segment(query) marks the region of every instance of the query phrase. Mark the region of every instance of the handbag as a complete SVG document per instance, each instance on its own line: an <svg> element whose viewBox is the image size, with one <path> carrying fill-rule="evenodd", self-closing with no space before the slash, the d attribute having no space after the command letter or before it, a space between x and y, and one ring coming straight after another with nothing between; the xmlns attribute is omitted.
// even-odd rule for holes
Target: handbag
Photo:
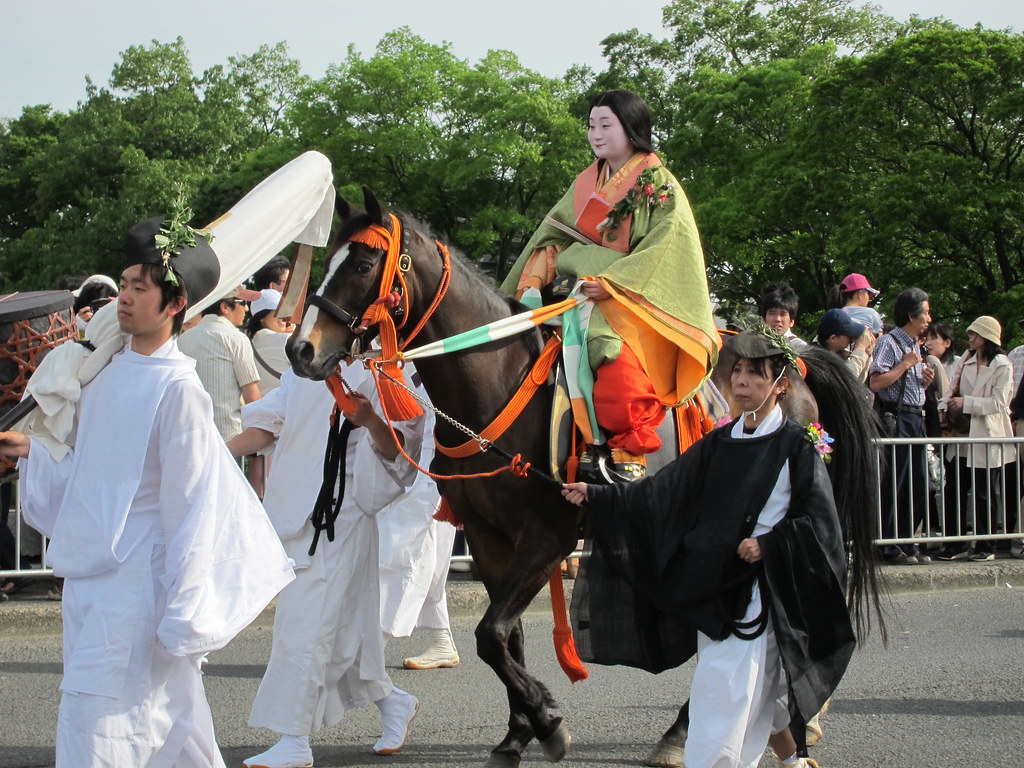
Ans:
<svg viewBox="0 0 1024 768"><path fill-rule="evenodd" d="M971 423L971 416L963 411L962 407L953 407L947 403L946 416L947 431L952 435L956 435L963 436L969 434ZM958 369L956 381L951 391L949 399L961 397L960 386L960 379L962 374L963 362L970 358L971 353L968 353Z"/></svg>
<svg viewBox="0 0 1024 768"><path fill-rule="evenodd" d="M879 418L882 437L897 437L897 413L905 392L909 370L900 377L901 383L899 394L895 402L889 403L876 396L874 402L874 408ZM902 351L902 346L896 341L898 348Z"/></svg>

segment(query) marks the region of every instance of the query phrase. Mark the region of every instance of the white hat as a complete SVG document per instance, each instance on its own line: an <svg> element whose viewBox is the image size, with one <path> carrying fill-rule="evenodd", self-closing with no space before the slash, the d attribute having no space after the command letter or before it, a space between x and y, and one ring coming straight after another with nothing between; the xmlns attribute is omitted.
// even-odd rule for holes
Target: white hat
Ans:
<svg viewBox="0 0 1024 768"><path fill-rule="evenodd" d="M119 292L119 286L111 277L101 274L94 274L85 279L77 290L71 292L76 297L80 296L81 292L86 286L94 283L107 285L115 294Z"/></svg>
<svg viewBox="0 0 1024 768"><path fill-rule="evenodd" d="M275 289L265 289L259 292L260 296L250 304L250 311L253 317L266 310L276 310L282 298L282 293Z"/></svg>

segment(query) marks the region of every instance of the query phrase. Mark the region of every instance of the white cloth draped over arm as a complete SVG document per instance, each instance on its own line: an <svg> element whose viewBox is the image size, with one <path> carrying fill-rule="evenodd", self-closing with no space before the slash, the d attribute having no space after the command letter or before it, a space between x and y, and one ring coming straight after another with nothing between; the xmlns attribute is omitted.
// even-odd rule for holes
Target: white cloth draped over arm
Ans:
<svg viewBox="0 0 1024 768"><path fill-rule="evenodd" d="M169 389L156 427L162 434L160 509L166 540L165 572L161 579L168 593L166 610L156 634L173 655L186 655L220 649L251 621L293 577L292 567L259 501L241 473L213 425L212 406L197 382L181 382ZM181 424L194 425L189 431L181 432Z"/></svg>

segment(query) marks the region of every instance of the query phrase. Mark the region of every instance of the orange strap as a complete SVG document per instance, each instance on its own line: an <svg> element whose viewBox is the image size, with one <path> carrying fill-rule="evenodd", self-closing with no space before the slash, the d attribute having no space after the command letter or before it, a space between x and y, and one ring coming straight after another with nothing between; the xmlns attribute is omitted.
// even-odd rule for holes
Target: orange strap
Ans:
<svg viewBox="0 0 1024 768"><path fill-rule="evenodd" d="M502 435L517 418L540 386L545 383L561 348L561 340L553 335L518 390L499 415L484 429L480 432L480 437L489 442L493 442ZM435 439L436 450L449 458L466 458L482 451L478 440L471 439L455 447L444 446Z"/></svg>

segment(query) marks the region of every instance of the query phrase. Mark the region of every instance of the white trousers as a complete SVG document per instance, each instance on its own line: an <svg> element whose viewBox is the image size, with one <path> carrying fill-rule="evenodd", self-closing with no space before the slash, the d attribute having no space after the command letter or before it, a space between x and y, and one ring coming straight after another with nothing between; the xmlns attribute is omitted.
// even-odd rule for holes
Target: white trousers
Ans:
<svg viewBox="0 0 1024 768"><path fill-rule="evenodd" d="M787 685L782 669L774 631L770 619L765 632L753 640L744 640L732 635L721 641L713 641L702 633L698 633L698 657L690 694L690 719L684 753L685 768L756 768L767 745L769 736L788 726ZM757 583L743 620L749 622L759 615L761 607L759 589Z"/></svg>
<svg viewBox="0 0 1024 768"><path fill-rule="evenodd" d="M322 535L308 568L296 569L296 577L279 595L276 609L271 657L255 699L249 721L250 726L268 728L284 735L302 736L339 722L347 711L370 704L390 694L393 686L385 669L382 634L379 617L379 588L376 521L360 514L346 520L344 511L337 521L338 537L331 543ZM300 537L307 547L313 532L309 522Z"/></svg>

